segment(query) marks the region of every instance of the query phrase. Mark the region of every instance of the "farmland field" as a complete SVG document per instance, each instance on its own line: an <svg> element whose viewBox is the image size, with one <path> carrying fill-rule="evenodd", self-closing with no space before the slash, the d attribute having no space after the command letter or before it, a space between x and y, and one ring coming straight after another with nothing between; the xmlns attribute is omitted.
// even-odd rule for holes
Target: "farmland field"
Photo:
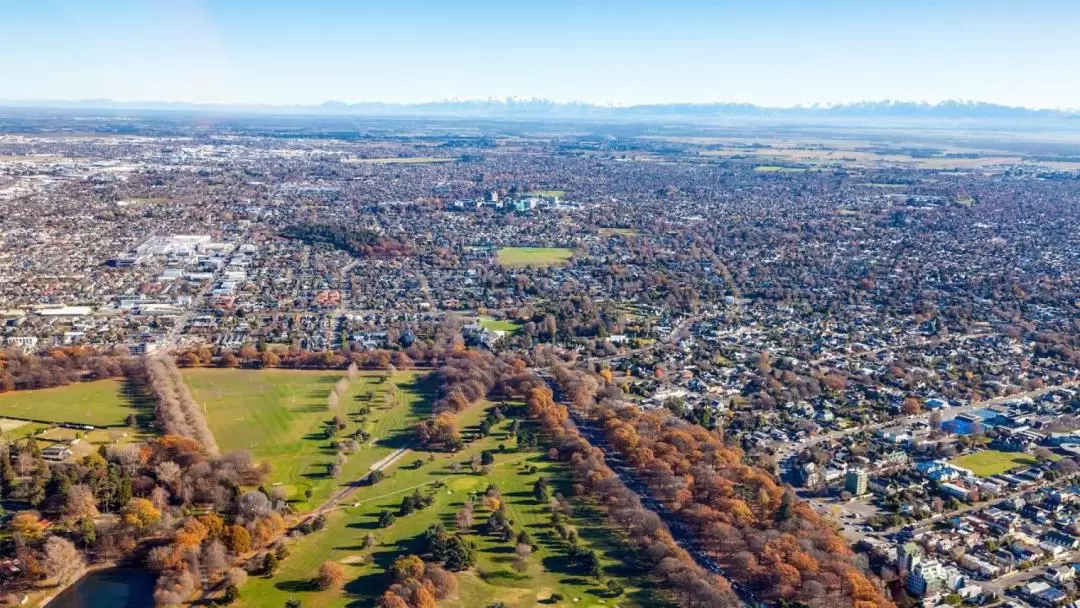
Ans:
<svg viewBox="0 0 1080 608"><path fill-rule="evenodd" d="M801 173L806 171L806 168L790 167L774 165L760 165L754 167L754 171L761 173Z"/></svg>
<svg viewBox="0 0 1080 608"><path fill-rule="evenodd" d="M0 394L0 417L37 420L49 422L74 423L96 426L126 426L126 418L133 413L147 413L136 409L145 404L132 388L122 380L111 379L91 382L78 383L53 388L12 392Z"/></svg>
<svg viewBox="0 0 1080 608"><path fill-rule="evenodd" d="M567 248L531 247L503 247L498 252L498 262L505 266L521 267L530 266L538 267L563 265L567 263L572 255L572 250Z"/></svg>
<svg viewBox="0 0 1080 608"><path fill-rule="evenodd" d="M386 158L357 158L347 159L343 162L358 164L419 164L434 163L451 162L458 159L450 157L388 157Z"/></svg>
<svg viewBox="0 0 1080 608"><path fill-rule="evenodd" d="M951 464L971 470L975 474L982 477L997 475L1018 467L1034 465L1036 461L1027 454L1018 452L1008 452L996 450L984 450L971 454L961 456L953 460Z"/></svg>
<svg viewBox="0 0 1080 608"><path fill-rule="evenodd" d="M249 450L255 460L271 462L272 470L267 486L284 486L297 509L303 511L323 502L339 487L364 476L371 465L411 441L404 430L415 417L423 414L428 398L421 376L413 372L397 372L389 382L382 373L364 373L354 381L335 412L327 408L328 397L334 385L345 373L340 371L256 370L194 368L183 370L184 377L196 400L206 410L209 423L222 451ZM338 451L323 433L325 426L336 414L344 419L347 426L336 436L344 438L361 429L371 436L342 466L337 480L329 476L329 466L336 461ZM386 397L391 386L395 387L393 398ZM304 499L307 489L312 493L310 500Z"/></svg>
<svg viewBox="0 0 1080 608"><path fill-rule="evenodd" d="M574 512L568 523L577 532L580 544L599 552L605 573L599 581L576 572L565 556L566 543L552 531L548 506L533 497L533 484L542 474L550 480L553 493L571 494L564 465L549 462L539 451L517 451L507 420L498 424L490 436L476 440L459 453L406 458L387 471L387 479L357 492L347 507L332 512L325 529L294 541L276 577L254 577L243 587L240 607L284 605L288 599L300 600L305 608L336 608L346 606L370 606L389 584L387 569L396 557L420 551L421 534L438 521L451 533L459 531L455 516L468 497L482 495L490 484L499 488L515 531L526 530L538 549L530 556L524 573L513 570L514 545L481 532L491 512L477 505L474 527L464 532L477 546L477 567L457 574L460 587L457 596L440 601L439 605L455 608L479 608L501 600L511 607L556 606L668 606L667 602L643 581L635 559L591 505L574 501ZM338 561L346 570L344 589L319 590L311 583L323 561ZM430 506L405 516L399 512L403 498L418 491L434 500ZM494 450L494 464L487 473L470 471L469 460L483 450ZM607 578L615 580L626 589L626 594L614 599L605 588ZM377 522L385 510L399 515L391 527L381 528ZM467 410L468 419L478 419L483 412L481 406ZM364 548L364 538L374 534L375 546ZM562 601L552 599L553 593L562 595Z"/></svg>

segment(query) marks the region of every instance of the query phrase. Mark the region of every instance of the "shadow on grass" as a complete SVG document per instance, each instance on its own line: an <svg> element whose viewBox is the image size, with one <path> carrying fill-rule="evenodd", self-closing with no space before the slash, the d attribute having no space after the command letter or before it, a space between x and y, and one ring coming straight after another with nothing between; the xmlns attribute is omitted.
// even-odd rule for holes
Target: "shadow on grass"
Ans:
<svg viewBox="0 0 1080 608"><path fill-rule="evenodd" d="M369 608L374 605L375 599L386 589L391 579L383 572L372 572L358 577L345 584L344 591L351 596L360 598L347 604L348 608Z"/></svg>
<svg viewBox="0 0 1080 608"><path fill-rule="evenodd" d="M495 584L509 582L518 582L528 580L532 578L526 574L521 574L504 570L498 570L496 571L486 571L478 572L478 577L491 584Z"/></svg>
<svg viewBox="0 0 1080 608"><path fill-rule="evenodd" d="M155 401L153 394L143 379L134 377L125 377L121 387L121 393L128 406L135 410L136 424L139 428L150 428L154 421Z"/></svg>
<svg viewBox="0 0 1080 608"><path fill-rule="evenodd" d="M349 545L345 546L336 546L332 548L336 551L358 552L366 550L366 547L363 545Z"/></svg>
<svg viewBox="0 0 1080 608"><path fill-rule="evenodd" d="M325 406L309 404L290 408L291 411L301 414L310 414L322 412L327 413L330 418L334 414ZM324 394L323 398L325 398Z"/></svg>
<svg viewBox="0 0 1080 608"><path fill-rule="evenodd" d="M429 417L432 413L432 408L437 392L437 381L433 374L425 374L415 377L410 381L398 385L398 390L418 395L420 399L411 403L412 415L421 419ZM413 430L410 425L396 430L389 435L377 440L377 445L397 449L409 446L414 442ZM391 407L377 408L378 409L394 409Z"/></svg>
<svg viewBox="0 0 1080 608"><path fill-rule="evenodd" d="M320 590L313 580L295 580L293 581L283 581L275 583L275 588L283 591L292 593L301 592L311 592Z"/></svg>
<svg viewBox="0 0 1080 608"><path fill-rule="evenodd" d="M345 526L352 529L371 530L376 530L380 529L377 518L370 521L363 521L351 522Z"/></svg>

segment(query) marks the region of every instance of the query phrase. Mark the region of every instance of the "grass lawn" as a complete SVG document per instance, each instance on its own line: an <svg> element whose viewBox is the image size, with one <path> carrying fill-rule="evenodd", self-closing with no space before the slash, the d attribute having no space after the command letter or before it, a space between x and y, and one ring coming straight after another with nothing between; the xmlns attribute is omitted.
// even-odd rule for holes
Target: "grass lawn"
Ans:
<svg viewBox="0 0 1080 608"><path fill-rule="evenodd" d="M131 413L147 414L153 408L131 384L117 379L79 383L53 388L11 392L0 394L0 417L37 420L62 423L66 422L96 426L126 426L126 419Z"/></svg>
<svg viewBox="0 0 1080 608"><path fill-rule="evenodd" d="M327 398L334 385L345 373L337 371L260 370L192 368L183 370L183 375L195 398L207 411L209 424L223 452L242 449L249 450L257 461L269 461L273 468L267 486L286 486L297 510L304 511L323 502L337 489L364 476L372 464L411 442L408 428L426 409L431 397L421 375L414 372L397 372L390 382L380 373L365 373L355 380L335 413L327 409ZM343 439L361 428L372 438L349 458L336 480L328 476L328 466L336 461L336 451L322 433L325 424L336 414L347 420L347 427L337 435ZM386 395L390 386L396 386L393 406L389 405ZM314 495L306 502L304 494L309 488ZM359 413L364 408L371 410L366 414Z"/></svg>
<svg viewBox="0 0 1080 608"><path fill-rule="evenodd" d="M552 482L552 490L571 496L567 473L562 464L549 462L541 451L518 452L507 421L498 424L490 436L474 441L458 454L423 455L419 468L414 463L418 458L406 457L387 471L387 478L354 494L352 503L332 513L325 529L292 542L276 577L251 577L241 591L240 607L281 606L291 597L301 601L305 608L337 608L347 606L371 606L389 583L386 571L397 556L417 552L422 532L438 521L451 533L459 531L454 516L471 494L481 495L490 483L498 486L516 531L527 530L538 550L530 556L527 571L518 574L511 566L514 558L513 545L480 533L480 527L490 513L478 504L473 529L467 533L478 549L478 564L472 569L458 574L459 596L441 601L439 605L452 608L481 608L499 600L514 608L541 606L670 606L642 576L636 555L606 525L599 512L587 503L573 500L574 512L568 523L578 533L581 544L599 551L605 570L605 580L596 581L576 573L566 559L566 544L551 529L547 504L539 504L532 495L532 486L541 474ZM432 506L398 518L392 527L379 528L379 515L386 509L398 514L402 498L418 490L434 499ZM342 590L319 591L311 583L322 562L335 560L345 566L347 582ZM483 449L496 449L502 443L507 450L495 454L495 463L488 474L472 473L466 463ZM617 579L627 592L619 598L610 598L605 588L606 578ZM482 407L475 407L462 413L462 426L483 417ZM365 549L363 543L368 533L376 536L375 546ZM550 601L552 593L563 594L563 602Z"/></svg>
<svg viewBox="0 0 1080 608"><path fill-rule="evenodd" d="M565 197L566 191L562 190L543 190L529 193L536 196L547 197L556 197L561 199Z"/></svg>
<svg viewBox="0 0 1080 608"><path fill-rule="evenodd" d="M503 247L498 252L498 262L504 266L521 267L531 266L536 267L566 265L573 253L571 249L567 248L539 247Z"/></svg>
<svg viewBox="0 0 1080 608"><path fill-rule="evenodd" d="M1018 467L1034 465L1037 461L1026 453L1018 452L1008 452L996 450L984 450L974 453L958 457L951 462L957 466L968 469L978 476L987 477L1003 473Z"/></svg>
<svg viewBox="0 0 1080 608"><path fill-rule="evenodd" d="M511 335L518 333L521 328L521 324L517 322L504 320L499 320L489 317L480 317L479 320L480 325L485 328L494 331L504 331Z"/></svg>
<svg viewBox="0 0 1080 608"><path fill-rule="evenodd" d="M12 441L36 434L48 426L41 423L36 423L20 420L5 418L0 418L0 432L5 440Z"/></svg>
<svg viewBox="0 0 1080 608"><path fill-rule="evenodd" d="M610 236L614 235L625 236L636 236L640 234L636 229L628 228L600 228L599 233L604 236Z"/></svg>

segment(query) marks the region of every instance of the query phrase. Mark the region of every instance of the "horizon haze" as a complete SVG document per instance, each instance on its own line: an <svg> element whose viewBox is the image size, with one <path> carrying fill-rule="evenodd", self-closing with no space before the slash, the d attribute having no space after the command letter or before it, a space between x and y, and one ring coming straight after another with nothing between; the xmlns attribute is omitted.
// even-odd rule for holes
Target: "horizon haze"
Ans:
<svg viewBox="0 0 1080 608"><path fill-rule="evenodd" d="M608 106L659 104L744 103L770 107L843 104L883 99L933 103L957 99L1028 108L1080 109L1080 82L1065 77L1080 60L1080 46L1069 43L1080 15L1078 5L1060 0L1040 0L1024 4L962 0L884 5L843 0L815 0L811 2L683 1L658 5L642 2L576 4L559 0L539 6L506 5L484 0L449 4L418 0L352 3L334 0L303 7L280 1L211 3L197 0L165 3L134 0L107 0L90 5L66 0L47 0L8 7L0 31L0 52L19 61L0 63L0 99L153 101L216 104L316 105L327 101L414 104L443 100L540 99Z"/></svg>

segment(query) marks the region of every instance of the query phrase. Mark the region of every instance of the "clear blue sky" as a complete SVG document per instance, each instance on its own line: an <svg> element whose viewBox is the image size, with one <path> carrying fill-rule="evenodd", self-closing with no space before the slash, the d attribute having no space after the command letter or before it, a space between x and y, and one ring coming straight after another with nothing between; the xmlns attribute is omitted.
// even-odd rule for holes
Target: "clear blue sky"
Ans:
<svg viewBox="0 0 1080 608"><path fill-rule="evenodd" d="M516 96L617 104L726 101L779 105L889 99L934 101L964 99L1037 107L1080 108L1080 0L699 0L439 0L0 0L0 99L99 99L213 102L318 103L326 100L407 102Z"/></svg>

